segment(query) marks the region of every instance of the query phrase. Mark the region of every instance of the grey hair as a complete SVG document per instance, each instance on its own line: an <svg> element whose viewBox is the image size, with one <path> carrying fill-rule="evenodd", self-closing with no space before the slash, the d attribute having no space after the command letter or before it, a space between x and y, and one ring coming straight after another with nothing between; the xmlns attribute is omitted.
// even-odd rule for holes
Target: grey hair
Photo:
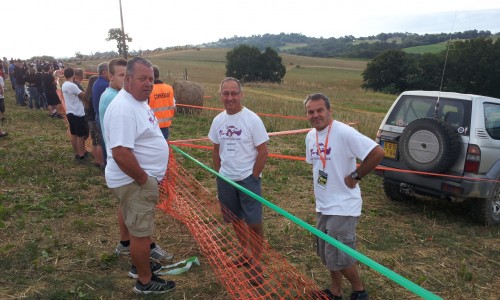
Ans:
<svg viewBox="0 0 500 300"><path fill-rule="evenodd" d="M238 84L239 90L241 93L243 89L242 86L241 82L237 79L232 77L228 77L226 78L220 83L219 92L221 92L222 88L222 86L225 82L232 81L236 82Z"/></svg>
<svg viewBox="0 0 500 300"><path fill-rule="evenodd" d="M140 57L135 57L127 62L127 69L126 71L128 76L133 76L135 69L135 65L137 64L141 64L149 68L153 68L153 64L147 59Z"/></svg>
<svg viewBox="0 0 500 300"><path fill-rule="evenodd" d="M98 65L97 70L99 75L102 75L103 73L108 71L108 62L103 62Z"/></svg>
<svg viewBox="0 0 500 300"><path fill-rule="evenodd" d="M329 110L331 106L330 100L325 94L321 93L316 93L312 94L309 94L306 98L303 103L305 107L307 105L308 101L312 101L323 100L325 103L327 109Z"/></svg>

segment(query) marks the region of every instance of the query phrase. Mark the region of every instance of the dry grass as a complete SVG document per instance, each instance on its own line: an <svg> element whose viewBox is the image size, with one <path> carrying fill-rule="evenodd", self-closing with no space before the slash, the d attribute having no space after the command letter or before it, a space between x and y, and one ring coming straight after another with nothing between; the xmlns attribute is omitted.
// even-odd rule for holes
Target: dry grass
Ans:
<svg viewBox="0 0 500 300"><path fill-rule="evenodd" d="M126 277L129 265L126 258L115 258L112 254L118 238L115 200L105 185L102 173L91 165L75 165L62 121L48 118L44 111L31 111L14 105L13 92L7 92L7 121L3 128L11 133L0 141L0 268L3 272L0 281L0 299L126 299L135 297L131 289L134 282ZM499 299L500 271L500 228L478 226L472 220L467 206L435 201L421 200L410 203L395 203L388 200L382 191L380 179L371 175L361 182L364 199L363 215L358 228L359 251L405 277L446 299ZM317 68L333 73L323 73L318 80L306 72L296 76L295 71L308 68L294 68L285 79L285 85L255 84L245 86L245 105L256 112L302 116L303 112L302 100L308 93L322 91L332 97L335 117L343 121L356 121L361 132L373 137L385 110L392 104L393 96L364 92L353 84L342 85L342 72L354 82L361 82L350 70L335 68ZM228 299L227 294L215 280L213 274L186 228L158 211L155 241L181 259L197 255L202 265L174 278L179 287L164 299ZM305 163L270 159L265 169L263 183L264 197L311 224L314 220L311 171ZM310 276L321 286L328 285L328 275L316 257L313 236L266 208L264 221L266 236L271 246L287 257L291 263ZM221 107L217 97L217 84L224 76L224 50L175 51L150 58L162 70L163 80L170 83L167 70L180 75L186 68L204 88L207 106ZM363 279L372 299L416 299L413 294L365 266L360 266ZM204 111L198 116L178 115L173 123L171 140L205 137L216 111ZM270 152L302 156L304 135L271 137ZM269 132L309 127L305 121L262 117ZM210 166L211 154L206 150L182 149ZM213 191L213 178L201 170L193 169L197 179ZM336 66L340 61L314 59L314 65ZM285 61L306 66L307 58L299 62L300 57L284 57ZM325 77L340 78L334 84ZM292 80L293 76L302 77L301 81ZM344 294L351 292L346 286Z"/></svg>

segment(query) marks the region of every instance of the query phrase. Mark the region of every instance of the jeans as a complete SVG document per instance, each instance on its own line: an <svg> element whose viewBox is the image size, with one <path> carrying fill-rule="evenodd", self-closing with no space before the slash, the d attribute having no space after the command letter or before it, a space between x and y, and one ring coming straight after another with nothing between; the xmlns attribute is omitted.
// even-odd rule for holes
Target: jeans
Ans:
<svg viewBox="0 0 500 300"><path fill-rule="evenodd" d="M164 127L166 128L160 128L161 131L166 141L167 139L168 141L169 133L169 127Z"/></svg>
<svg viewBox="0 0 500 300"><path fill-rule="evenodd" d="M19 105L25 105L24 100L25 90L25 86L23 85L16 84L15 89L16 99L16 103Z"/></svg>
<svg viewBox="0 0 500 300"><path fill-rule="evenodd" d="M39 95L38 89L35 85L35 87L30 86L29 89L30 98L29 99L29 107L32 108L33 108L33 99L35 103L34 103L36 108L40 108Z"/></svg>

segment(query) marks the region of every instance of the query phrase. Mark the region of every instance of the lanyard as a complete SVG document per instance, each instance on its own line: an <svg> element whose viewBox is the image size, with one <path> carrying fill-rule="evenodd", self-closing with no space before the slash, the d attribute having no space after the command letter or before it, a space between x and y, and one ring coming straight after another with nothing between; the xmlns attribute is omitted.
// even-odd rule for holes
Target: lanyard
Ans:
<svg viewBox="0 0 500 300"><path fill-rule="evenodd" d="M326 153L328 146L328 140L329 136L333 121L329 124L327 135L323 150L324 155L322 157L321 153L321 149L319 148L318 133L316 130L316 143L318 155L319 156L323 166L323 170L325 169L326 165L326 158L327 154Z"/></svg>

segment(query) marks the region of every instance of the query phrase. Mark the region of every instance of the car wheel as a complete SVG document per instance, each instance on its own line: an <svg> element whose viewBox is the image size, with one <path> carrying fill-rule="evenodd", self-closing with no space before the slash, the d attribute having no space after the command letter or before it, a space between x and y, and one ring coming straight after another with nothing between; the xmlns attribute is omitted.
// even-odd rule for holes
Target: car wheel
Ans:
<svg viewBox="0 0 500 300"><path fill-rule="evenodd" d="M403 193L400 192L400 189L399 184L387 182L384 178L383 185L384 191L387 197L392 200L395 201L400 202L412 200L412 197Z"/></svg>
<svg viewBox="0 0 500 300"><path fill-rule="evenodd" d="M481 202L478 206L476 202L474 206L478 210L475 215L478 221L483 224L490 225L500 225L500 183L497 183L494 188L491 195L488 199L480 199Z"/></svg>
<svg viewBox="0 0 500 300"><path fill-rule="evenodd" d="M438 173L445 173L456 162L460 149L460 137L456 131L450 126L440 120L425 118L414 120L404 130L399 141L401 158L408 168L413 170L425 172Z"/></svg>

